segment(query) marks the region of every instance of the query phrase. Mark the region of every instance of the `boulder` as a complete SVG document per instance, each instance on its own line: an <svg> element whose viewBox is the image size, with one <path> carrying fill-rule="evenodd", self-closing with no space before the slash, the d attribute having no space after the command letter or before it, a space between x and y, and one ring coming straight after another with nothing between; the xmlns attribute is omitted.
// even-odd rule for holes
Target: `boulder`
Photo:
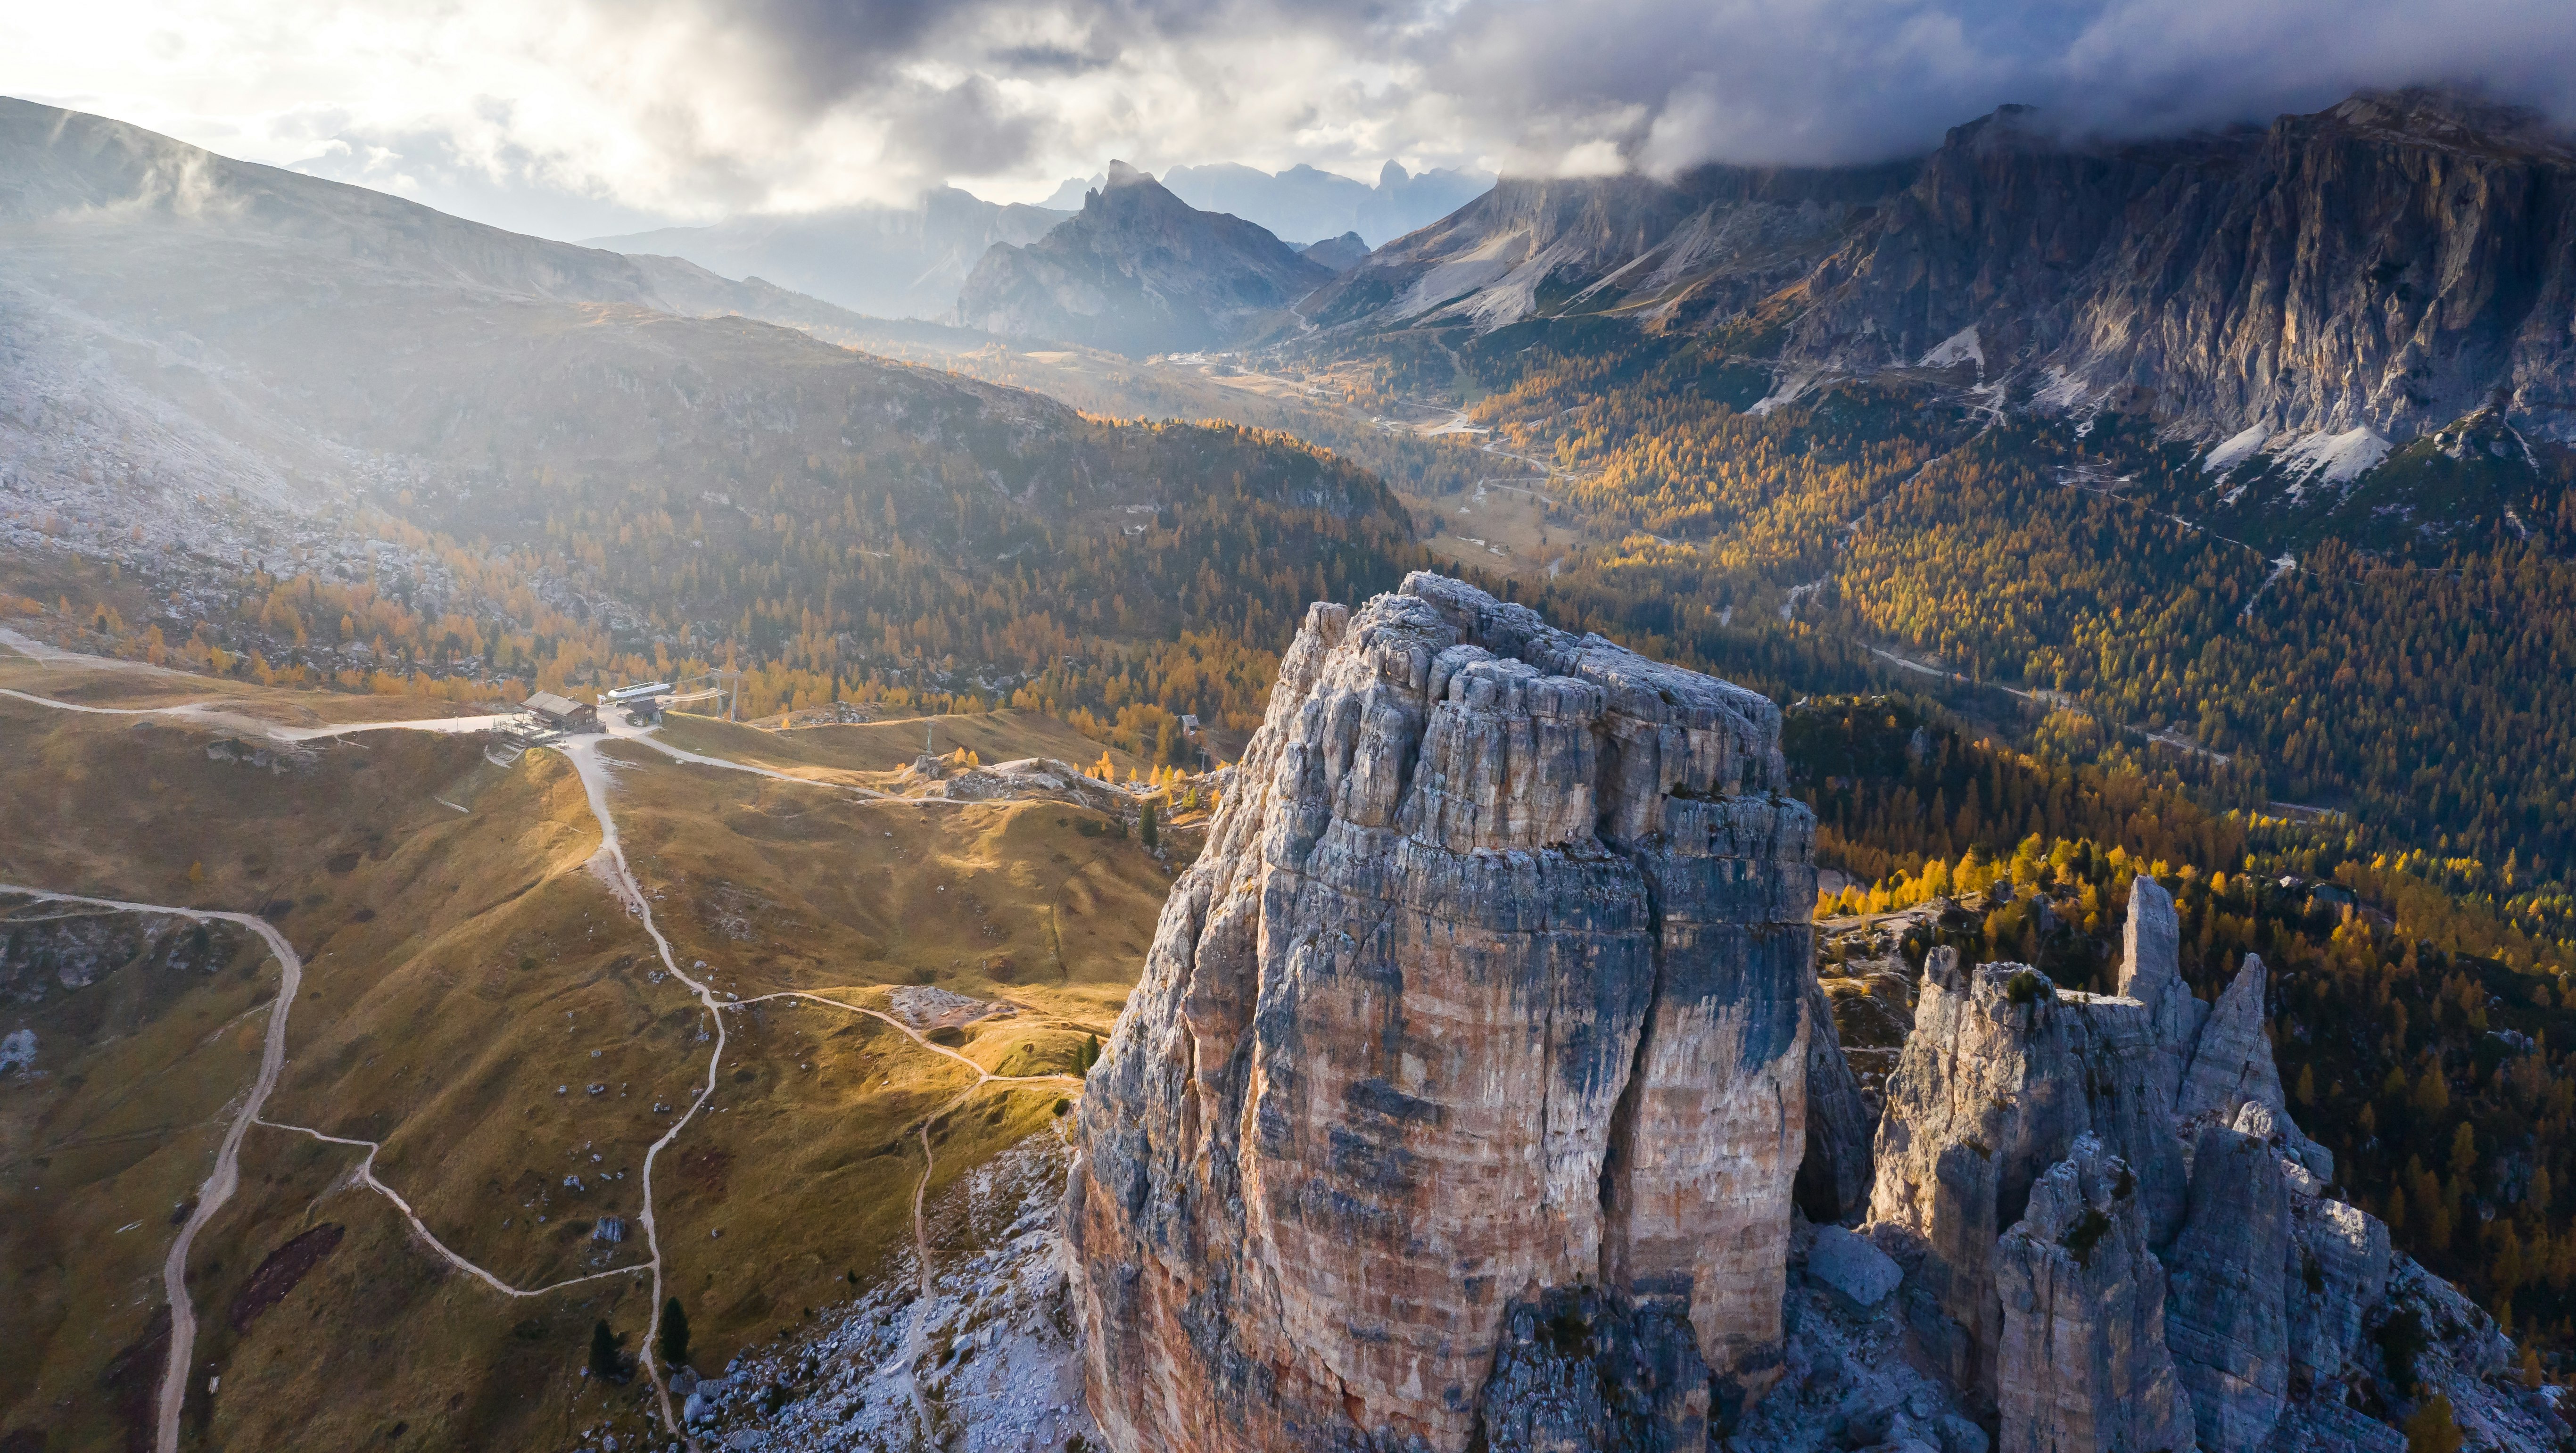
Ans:
<svg viewBox="0 0 2576 1453"><path fill-rule="evenodd" d="M1808 1279L1826 1288L1838 1304L1851 1313L1865 1315L1879 1306L1900 1284L1903 1274L1895 1261L1868 1240L1842 1227L1829 1225L1818 1229L1807 1257Z"/></svg>
<svg viewBox="0 0 2576 1453"><path fill-rule="evenodd" d="M2001 1453L2160 1453L2189 1447L2193 1418L2166 1344L2164 1271L2149 1248L2136 1178L2095 1133L2087 1133L2031 1187L2026 1214L1999 1241L1994 1256L2003 1324L1997 1355Z"/></svg>
<svg viewBox="0 0 2576 1453"><path fill-rule="evenodd" d="M2222 1126L2204 1128L2195 1143L2189 1217L2166 1262L2170 1277L2168 1339L2180 1377L2192 1398L2201 1453L2250 1453L2269 1440L2286 1398L2290 1357L2288 1286L2301 1269L2293 1250L2289 1191L2271 1147L2261 1139Z"/></svg>

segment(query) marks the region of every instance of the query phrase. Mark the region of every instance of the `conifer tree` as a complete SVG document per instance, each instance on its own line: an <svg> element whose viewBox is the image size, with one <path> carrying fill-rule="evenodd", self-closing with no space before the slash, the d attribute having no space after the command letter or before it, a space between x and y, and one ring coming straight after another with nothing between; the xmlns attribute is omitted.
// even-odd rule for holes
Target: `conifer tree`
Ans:
<svg viewBox="0 0 2576 1453"><path fill-rule="evenodd" d="M660 1359L667 1368L677 1368L688 1364L690 1330L682 1305L675 1296L666 1300L658 1336L658 1348Z"/></svg>
<svg viewBox="0 0 2576 1453"><path fill-rule="evenodd" d="M592 1377L611 1380L621 1380L623 1368L617 1340L605 1318L595 1322L589 1345L588 1366Z"/></svg>

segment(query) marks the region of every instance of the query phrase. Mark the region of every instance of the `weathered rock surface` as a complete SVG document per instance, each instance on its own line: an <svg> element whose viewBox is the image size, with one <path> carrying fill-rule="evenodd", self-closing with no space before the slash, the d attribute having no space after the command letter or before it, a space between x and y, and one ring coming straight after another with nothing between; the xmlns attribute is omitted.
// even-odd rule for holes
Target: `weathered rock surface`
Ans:
<svg viewBox="0 0 2576 1453"><path fill-rule="evenodd" d="M2200 1132L2193 1155L2190 1217L2167 1259L2171 1280L2168 1336L2180 1377L2191 1395L2202 1453L2244 1453L2264 1445L2280 1416L2288 1387L2290 1335L2287 1289L2302 1267L2293 1252L2290 1195L2272 1149L2260 1138L2215 1125Z"/></svg>
<svg viewBox="0 0 2576 1453"><path fill-rule="evenodd" d="M2019 964L1988 964L1964 975L1953 950L1935 949L1927 962L1913 1032L1891 1085L1876 1145L1877 1171L1869 1219L1921 1239L1926 1251L1918 1275L1916 1325L1928 1349L1973 1401L1992 1404L2002 1317L1991 1262L1998 1235L2021 1219L2035 1180L2070 1153L2078 1137L2090 1131L2131 1167L2149 1240L2160 1243L2180 1224L2185 1192L2182 1159L2159 1077L2149 1008L2133 1000L2055 991L2043 974Z"/></svg>
<svg viewBox="0 0 2576 1453"><path fill-rule="evenodd" d="M1792 1181L1804 1153L1813 818L1782 790L1778 710L1758 695L1549 628L1531 611L1420 573L1356 613L1318 604L1284 659L1270 709L1198 862L1175 884L1139 987L1082 1102L1067 1208L1090 1403L1112 1447L1160 1449L1519 1446L1682 1447L1777 1377ZM1609 1393L1577 1407L1546 1388L1651 1388L1644 1403Z"/></svg>
<svg viewBox="0 0 2576 1453"><path fill-rule="evenodd" d="M1995 1255L2003 1325L1998 1355L2001 1453L2157 1453L2189 1446L2193 1414L2167 1347L2166 1274L2148 1244L2135 1176L2089 1132L2076 1140L2070 1154L2032 1184L2025 1216L2000 1239Z"/></svg>
<svg viewBox="0 0 2576 1453"><path fill-rule="evenodd" d="M2335 1375L2360 1347L2365 1317L2383 1299L2392 1257L2386 1224L2346 1203L2314 1197L2292 1197L2292 1235L2295 1261L2287 1284L2288 1348L2294 1375L2312 1383Z"/></svg>
<svg viewBox="0 0 2576 1453"><path fill-rule="evenodd" d="M1334 268L1303 256L1257 225L1233 216L1194 210L1146 174L1113 161L1102 189L1087 193L1081 212L1025 246L996 244L975 264L957 299L961 323L1001 335L1063 341L1134 354L1220 347L1235 341L1256 319L1281 312L1335 275Z"/></svg>
<svg viewBox="0 0 2576 1453"><path fill-rule="evenodd" d="M2143 873L2131 882L2129 913L2123 931L2124 954L2118 982L2120 995L2144 1004L2155 1042L2156 1072L2168 1106L2179 1105L2183 1080L2211 1006L2196 997L2179 970L2179 926L2171 894Z"/></svg>
<svg viewBox="0 0 2576 1453"><path fill-rule="evenodd" d="M1806 1081L1807 1119L1805 1149L1794 1187L1797 1204L1808 1219L1823 1225L1857 1217L1866 1210L1874 1176L1873 1143L1878 1119L1838 1041L1834 1010L1820 982L1811 976L1807 982L1808 1058Z"/></svg>
<svg viewBox="0 0 2576 1453"><path fill-rule="evenodd" d="M2265 1025L2266 970L2259 957L2250 954L2213 1009L2196 1041L2177 1101L2177 1112L2186 1121L2233 1125L2239 1108L2248 1103L2260 1104L2278 1117L2286 1115L2283 1093Z"/></svg>
<svg viewBox="0 0 2576 1453"><path fill-rule="evenodd" d="M197 923L170 915L130 914L0 895L0 1002L36 1003L53 993L80 990L124 968L198 974L214 972L230 962L245 932L225 922Z"/></svg>

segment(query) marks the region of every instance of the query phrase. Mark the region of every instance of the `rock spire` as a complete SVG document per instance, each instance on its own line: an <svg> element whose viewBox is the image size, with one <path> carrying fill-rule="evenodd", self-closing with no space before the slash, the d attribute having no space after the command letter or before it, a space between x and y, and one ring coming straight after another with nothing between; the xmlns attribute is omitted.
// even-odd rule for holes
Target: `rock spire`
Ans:
<svg viewBox="0 0 2576 1453"><path fill-rule="evenodd" d="M1312 607L1201 859L1175 884L1136 992L1082 1102L1067 1210L1090 1406L1118 1450L1531 1447L1686 1448L1777 1376L1793 1179L1806 1146L1813 816L1785 793L1778 709L1759 695L1546 626L1535 612L1419 572L1361 609Z"/></svg>

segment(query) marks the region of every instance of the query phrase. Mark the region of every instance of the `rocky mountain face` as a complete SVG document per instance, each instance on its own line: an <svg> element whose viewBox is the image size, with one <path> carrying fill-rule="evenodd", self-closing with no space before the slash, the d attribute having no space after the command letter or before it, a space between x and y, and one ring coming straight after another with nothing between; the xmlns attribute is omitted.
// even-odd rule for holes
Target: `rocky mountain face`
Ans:
<svg viewBox="0 0 2576 1453"><path fill-rule="evenodd" d="M989 202L954 187L930 190L910 207L852 207L805 214L739 218L708 226L670 228L587 240L584 245L635 256L681 258L724 278L760 282L876 317L934 319L952 312L959 288L983 254L995 244L1031 244L1072 214L1069 210Z"/></svg>
<svg viewBox="0 0 2576 1453"><path fill-rule="evenodd" d="M1802 289L1810 304L1783 356L1794 363L1872 366L1976 349L1989 373L2027 359L2055 402L2144 408L2207 440L2371 431L2385 440L2413 439L2498 400L2554 438L2576 438L2576 348L2563 323L2576 304L2576 148L2531 117L2439 92L2358 96L2320 114L2282 117L2266 129L2166 144L2075 150L2043 137L2010 111L1954 131L1911 189L1890 201L1880 225L1827 260Z"/></svg>
<svg viewBox="0 0 2576 1453"><path fill-rule="evenodd" d="M2026 108L2009 107L1952 131L1932 156L1902 165L1807 172L1708 171L1668 184L1642 178L1504 183L1449 219L1380 253L1302 309L1318 323L1378 327L1460 322L1486 329L1540 316L1609 312L1655 326L1710 329L1776 366L1783 394L1828 375L1898 368L1971 368L1987 380L2010 376L2045 407L2141 410L2212 446L2233 440L2236 459L2308 445L2315 469L2357 473L2401 443L2495 404L2547 437L2576 440L2576 345L2563 322L2576 305L2576 144L2535 117L2441 91L2359 95L2329 110L2223 134L2122 145L2068 143Z"/></svg>
<svg viewBox="0 0 2576 1453"><path fill-rule="evenodd" d="M1701 168L1669 183L1639 176L1585 179L1506 179L1460 211L1380 250L1298 309L1318 325L1407 326L1465 323L1484 330L1542 316L1609 311L1657 324L1740 310L1795 282L1878 201L1906 184L1916 167L1901 165L1853 169Z"/></svg>
<svg viewBox="0 0 2576 1453"><path fill-rule="evenodd" d="M1303 256L1260 227L1230 215L1197 211L1146 174L1114 162L1103 187L1087 193L1081 213L1028 246L997 245L976 264L957 298L957 322L1008 337L1070 342L1135 355L1216 348L1238 341L1267 322L1279 322L1287 308L1334 276L1331 268Z"/></svg>
<svg viewBox="0 0 2576 1453"><path fill-rule="evenodd" d="M1363 262L1370 250L1356 231L1313 243L1299 250L1301 255L1338 273L1347 271Z"/></svg>
<svg viewBox="0 0 2576 1453"><path fill-rule="evenodd" d="M1761 696L1545 626L1531 610L1419 573L1358 611L1317 604L1284 660L1271 707L1200 859L1177 883L1114 1045L1083 1098L1067 1213L1094 1415L1117 1448L1694 1447L1778 1378L1791 1185L1805 1148L1813 817L1785 794L1777 709Z"/></svg>
<svg viewBox="0 0 2576 1453"><path fill-rule="evenodd" d="M1421 573L1357 611L1313 606L1203 857L1175 885L1140 984L1081 1103L1064 1217L1090 1409L1114 1449L1702 1450L1722 1435L1733 1453L2128 1451L2401 1453L2400 1417L2438 1392L2478 1445L2538 1453L2570 1430L2508 1371L2513 1347L2480 1310L2391 1250L2385 1226L2331 1195L2333 1159L2291 1123L2264 1036L2265 968L2251 958L2215 1007L2194 999L2179 972L2174 902L2151 878L2135 880L2119 995L2065 992L2034 968L1934 951L1874 1128L1811 972L1812 816L1782 793L1777 711L1761 697L1561 631L1459 583Z"/></svg>

